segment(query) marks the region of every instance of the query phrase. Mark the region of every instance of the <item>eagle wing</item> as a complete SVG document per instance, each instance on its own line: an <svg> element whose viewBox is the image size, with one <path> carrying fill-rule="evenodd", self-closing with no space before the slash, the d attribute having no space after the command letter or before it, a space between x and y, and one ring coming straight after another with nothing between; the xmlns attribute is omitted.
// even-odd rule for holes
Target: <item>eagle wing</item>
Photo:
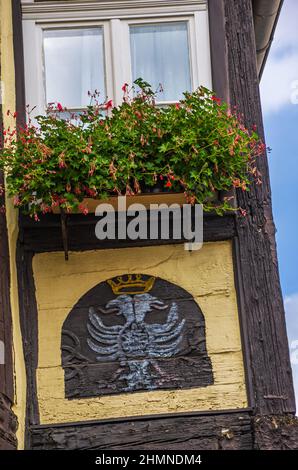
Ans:
<svg viewBox="0 0 298 470"><path fill-rule="evenodd" d="M95 312L95 308L91 307L89 309L89 320L87 324L87 328L90 336L87 340L89 347L94 351L99 354L96 359L99 361L109 361L116 360L119 354L118 341L118 337L122 327L120 325L110 326L106 326Z"/></svg>
<svg viewBox="0 0 298 470"><path fill-rule="evenodd" d="M162 324L153 324L149 325L147 330L150 336L149 357L155 358L162 357L171 357L179 353L181 349L181 342L183 337L182 332L185 323L185 319L179 321L178 308L177 304L173 302L168 315L166 323Z"/></svg>

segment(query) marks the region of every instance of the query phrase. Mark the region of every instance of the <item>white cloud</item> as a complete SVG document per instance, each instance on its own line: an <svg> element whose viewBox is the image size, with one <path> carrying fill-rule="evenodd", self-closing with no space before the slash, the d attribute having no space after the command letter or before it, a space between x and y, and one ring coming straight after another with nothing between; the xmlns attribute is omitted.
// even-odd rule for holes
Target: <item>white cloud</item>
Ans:
<svg viewBox="0 0 298 470"><path fill-rule="evenodd" d="M298 81L298 50L279 58L274 56L267 62L261 82L261 94L263 111L266 113L279 111L283 107L289 105L294 106L292 99L294 82Z"/></svg>
<svg viewBox="0 0 298 470"><path fill-rule="evenodd" d="M289 341L290 343L294 341L298 342L298 293L295 293L295 294L285 297L284 302L286 314L286 318L287 326Z"/></svg>
<svg viewBox="0 0 298 470"><path fill-rule="evenodd" d="M289 336L289 340L291 360L295 390L297 411L298 409L298 293L286 297L284 301L286 313L288 334Z"/></svg>
<svg viewBox="0 0 298 470"><path fill-rule="evenodd" d="M292 315L297 317L297 324L298 322L298 293L297 293L290 296L286 296L284 302L286 311L288 315L292 316Z"/></svg>
<svg viewBox="0 0 298 470"><path fill-rule="evenodd" d="M297 0L284 0L284 2L278 24L275 34L274 41L275 51L278 52L283 49L291 47L296 44L297 47L298 37L297 23L298 13L298 4Z"/></svg>
<svg viewBox="0 0 298 470"><path fill-rule="evenodd" d="M292 99L294 82L298 81L298 31L297 26L298 8L298 4L297 0L286 0L283 7L276 31L275 36L265 68L261 82L261 92L263 111L267 113L277 112L282 108L286 106L294 105Z"/></svg>

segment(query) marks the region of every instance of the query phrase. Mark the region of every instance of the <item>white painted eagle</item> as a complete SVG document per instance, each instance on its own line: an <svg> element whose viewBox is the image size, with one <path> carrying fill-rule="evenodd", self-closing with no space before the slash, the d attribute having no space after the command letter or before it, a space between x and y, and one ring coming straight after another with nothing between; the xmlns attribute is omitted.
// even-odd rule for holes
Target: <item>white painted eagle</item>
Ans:
<svg viewBox="0 0 298 470"><path fill-rule="evenodd" d="M167 309L168 305L147 293L133 295L120 295L115 299L108 302L105 309L97 308L100 313L116 313L123 316L126 321L124 325L120 325L108 326L104 324L100 317L96 312L94 307L89 307L89 319L87 326L90 336L87 340L89 346L93 351L97 353L97 360L102 362L113 361L119 361L121 365L132 365L131 361L143 358L168 358L178 354L181 350L182 332L185 323L185 319L179 321L178 306L173 301L166 322L162 324L155 323L149 324L145 322L145 316L154 309L163 310Z"/></svg>

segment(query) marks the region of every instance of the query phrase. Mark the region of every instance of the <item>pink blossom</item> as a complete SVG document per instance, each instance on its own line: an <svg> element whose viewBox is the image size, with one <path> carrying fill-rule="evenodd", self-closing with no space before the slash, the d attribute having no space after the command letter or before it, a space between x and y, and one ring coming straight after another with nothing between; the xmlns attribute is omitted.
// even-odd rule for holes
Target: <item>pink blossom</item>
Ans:
<svg viewBox="0 0 298 470"><path fill-rule="evenodd" d="M87 215L89 212L87 207L82 203L80 205L79 203L79 208L80 212L84 215Z"/></svg>
<svg viewBox="0 0 298 470"><path fill-rule="evenodd" d="M215 102L219 105L221 104L221 99L219 98L214 95L212 97L211 95L211 100Z"/></svg>
<svg viewBox="0 0 298 470"><path fill-rule="evenodd" d="M122 90L125 94L127 92L128 84L129 83L124 83L122 87Z"/></svg>
<svg viewBox="0 0 298 470"><path fill-rule="evenodd" d="M113 107L113 102L114 101L110 100L105 104L104 109L108 110Z"/></svg>

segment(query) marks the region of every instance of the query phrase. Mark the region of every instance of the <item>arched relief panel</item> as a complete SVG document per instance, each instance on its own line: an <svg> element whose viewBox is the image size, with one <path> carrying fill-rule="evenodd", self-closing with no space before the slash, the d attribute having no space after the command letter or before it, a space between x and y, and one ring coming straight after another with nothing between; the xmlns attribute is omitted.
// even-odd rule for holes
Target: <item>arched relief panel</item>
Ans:
<svg viewBox="0 0 298 470"><path fill-rule="evenodd" d="M147 415L242 408L247 407L247 399L233 268L232 247L230 242L205 243L201 250L186 253L181 245L169 245L72 252L69 261L65 262L63 252L36 254L33 259L33 268L38 314L38 345L37 392L41 424L78 422L82 421ZM143 389L136 380L129 387L136 391L128 392L128 367L124 368L118 378L116 373L120 366L120 360L97 361L96 357L111 355L98 353L88 346L87 339L91 339L87 327L89 319L89 308L93 307L101 322L107 327L116 327L125 324L125 317L114 312L106 313L99 311L98 307L105 311L115 307L106 304L123 295L133 296L149 294L169 306L165 309L152 308L145 316L144 323L166 325L173 301L178 305L178 319L174 324L176 329L184 318L186 322L180 332L184 339L170 357L148 358L161 363L160 369L166 373L160 378L154 368L149 367L150 377ZM107 281L113 279L116 283L119 276L127 280L127 274L136 276L141 273L144 281L152 277L156 279L150 290L132 294L130 289L116 295ZM114 338L105 332L98 332L115 347ZM72 331L70 336L63 335L63 356L61 352L61 340L62 330ZM166 379L173 372L181 379L177 382ZM140 333L136 344L143 344L144 334ZM131 357L131 361L144 361L143 357ZM93 337L94 343L100 347L107 346L98 344ZM196 370L194 363L201 365ZM65 385L65 371L68 377Z"/></svg>
<svg viewBox="0 0 298 470"><path fill-rule="evenodd" d="M65 376L65 397L70 398L93 397L129 392L163 389L180 389L213 385L212 365L206 350L205 320L202 312L190 293L178 286L161 278L142 274L124 274L100 283L83 295L70 312L63 325L61 345L62 355L62 364Z"/></svg>

